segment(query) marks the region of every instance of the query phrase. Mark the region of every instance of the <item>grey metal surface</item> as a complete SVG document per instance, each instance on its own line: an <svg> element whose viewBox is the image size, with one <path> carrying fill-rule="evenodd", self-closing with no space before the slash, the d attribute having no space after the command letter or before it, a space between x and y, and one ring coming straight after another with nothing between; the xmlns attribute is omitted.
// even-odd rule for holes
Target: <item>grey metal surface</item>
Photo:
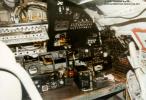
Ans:
<svg viewBox="0 0 146 100"><path fill-rule="evenodd" d="M47 92L42 94L44 100L91 100L95 99L108 95L112 93L115 93L125 89L125 84L123 83L116 83L110 86L108 86L104 88L92 91L87 92L83 92L79 90L77 86L73 83L74 84L70 86L66 86L55 90L51 90Z"/></svg>

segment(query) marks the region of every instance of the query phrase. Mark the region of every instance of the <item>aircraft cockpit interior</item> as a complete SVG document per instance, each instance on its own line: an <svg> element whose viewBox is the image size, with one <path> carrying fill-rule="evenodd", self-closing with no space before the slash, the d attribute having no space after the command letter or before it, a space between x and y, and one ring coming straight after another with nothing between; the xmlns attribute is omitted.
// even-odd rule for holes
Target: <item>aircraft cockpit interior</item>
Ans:
<svg viewBox="0 0 146 100"><path fill-rule="evenodd" d="M0 89L0 99L3 100L146 100L146 63L146 31L145 14L146 4L145 0L1 0L0 3Z"/></svg>

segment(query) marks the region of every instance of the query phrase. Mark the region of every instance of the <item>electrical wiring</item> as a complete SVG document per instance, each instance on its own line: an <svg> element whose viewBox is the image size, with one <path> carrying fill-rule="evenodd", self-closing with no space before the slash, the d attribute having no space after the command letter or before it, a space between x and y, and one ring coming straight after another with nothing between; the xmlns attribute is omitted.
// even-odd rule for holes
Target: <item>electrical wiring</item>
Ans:
<svg viewBox="0 0 146 100"><path fill-rule="evenodd" d="M42 8L46 10L47 10L47 6L46 3L40 2L30 2L26 4L26 6L22 4L22 6L17 6L15 9L14 13L15 15L19 15L20 11L21 11L25 9L26 9L31 6L33 7L37 7Z"/></svg>
<svg viewBox="0 0 146 100"><path fill-rule="evenodd" d="M28 2L27 4L23 4L19 6L16 7L14 11L14 13L13 13L15 18L19 18L19 21L22 21L23 17L22 19L22 15L23 13L25 18L23 19L26 19L27 22L29 20L27 19L28 15L27 12L28 8L32 7L30 8L35 8L43 10L46 12L47 10L47 4L42 2Z"/></svg>
<svg viewBox="0 0 146 100"><path fill-rule="evenodd" d="M137 19L133 19L128 21L123 22L110 25L111 26L122 26L135 23L142 22L144 22L146 19L146 18L141 18Z"/></svg>
<svg viewBox="0 0 146 100"><path fill-rule="evenodd" d="M20 11L20 20L24 20L25 19L25 22L28 22L28 18L27 17L28 15L26 11L24 9L21 13ZM23 16L24 18L22 18Z"/></svg>
<svg viewBox="0 0 146 100"><path fill-rule="evenodd" d="M107 18L120 18L127 19L131 19L135 18L139 16L144 12L145 12L146 8L144 9L138 14L132 17L124 17L120 16L110 17L104 17Z"/></svg>

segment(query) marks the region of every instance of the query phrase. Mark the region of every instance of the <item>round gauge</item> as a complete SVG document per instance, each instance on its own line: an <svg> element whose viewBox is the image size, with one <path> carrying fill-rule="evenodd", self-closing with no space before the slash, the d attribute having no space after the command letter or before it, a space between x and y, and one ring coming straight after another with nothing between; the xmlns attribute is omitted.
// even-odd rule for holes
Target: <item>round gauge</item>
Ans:
<svg viewBox="0 0 146 100"><path fill-rule="evenodd" d="M42 85L42 90L43 92L48 91L49 88L48 85Z"/></svg>
<svg viewBox="0 0 146 100"><path fill-rule="evenodd" d="M38 68L34 65L33 65L29 67L28 71L30 74L34 74L38 73Z"/></svg>
<svg viewBox="0 0 146 100"><path fill-rule="evenodd" d="M58 85L57 86L57 81L52 81L50 85L51 89L56 89Z"/></svg>

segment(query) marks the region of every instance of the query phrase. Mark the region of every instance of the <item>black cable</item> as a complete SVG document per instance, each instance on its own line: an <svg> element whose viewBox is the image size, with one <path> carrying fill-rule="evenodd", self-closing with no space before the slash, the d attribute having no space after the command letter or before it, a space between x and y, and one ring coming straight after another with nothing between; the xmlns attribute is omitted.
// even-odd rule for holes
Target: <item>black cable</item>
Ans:
<svg viewBox="0 0 146 100"><path fill-rule="evenodd" d="M129 17L125 17L119 16L113 17L104 17L107 18L119 18L128 19L132 19L137 17L143 13L146 9L146 8L144 9L138 14L135 16L127 18Z"/></svg>
<svg viewBox="0 0 146 100"><path fill-rule="evenodd" d="M17 75L11 71L6 69L0 68L0 72L1 71L7 72L15 76L20 82L21 84L21 80L17 77Z"/></svg>

